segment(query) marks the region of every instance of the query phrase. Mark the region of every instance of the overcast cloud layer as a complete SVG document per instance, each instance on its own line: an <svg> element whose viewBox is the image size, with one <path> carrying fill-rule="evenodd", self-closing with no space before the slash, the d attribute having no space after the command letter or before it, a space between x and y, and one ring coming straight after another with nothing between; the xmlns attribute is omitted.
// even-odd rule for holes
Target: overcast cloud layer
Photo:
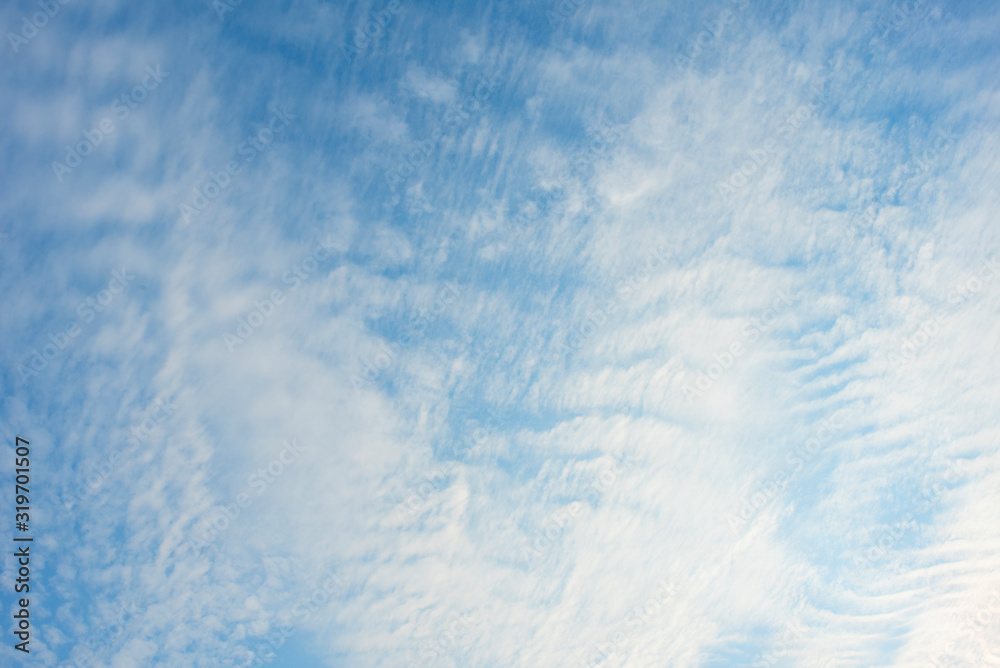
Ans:
<svg viewBox="0 0 1000 668"><path fill-rule="evenodd" d="M33 444L31 655L13 650L14 550L3 559L3 666L222 666L431 668L737 666L1000 666L1000 231L1000 7L987 1L799 2L715 0L704 3L566 1L529 3L183 1L172 4L47 0L4 4L0 143L1 477L13 481L15 435ZM0 509L13 537L14 494L5 485Z"/></svg>

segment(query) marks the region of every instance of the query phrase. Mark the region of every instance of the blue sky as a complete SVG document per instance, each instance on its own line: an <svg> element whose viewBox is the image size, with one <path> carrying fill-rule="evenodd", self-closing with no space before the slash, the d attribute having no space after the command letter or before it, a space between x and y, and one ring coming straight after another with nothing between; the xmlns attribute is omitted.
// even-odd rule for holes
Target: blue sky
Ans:
<svg viewBox="0 0 1000 668"><path fill-rule="evenodd" d="M377 666L384 668L551 666L1000 666L1000 431L996 421L1000 296L1000 169L1000 10L990 2L813 2L603 3L593 0L528 3L181 2L164 5L43 1L4 4L0 189L2 476L12 479L16 435L33 443L31 655L16 652L5 629L2 666ZM5 556L0 600L9 621L14 610L13 556Z"/></svg>

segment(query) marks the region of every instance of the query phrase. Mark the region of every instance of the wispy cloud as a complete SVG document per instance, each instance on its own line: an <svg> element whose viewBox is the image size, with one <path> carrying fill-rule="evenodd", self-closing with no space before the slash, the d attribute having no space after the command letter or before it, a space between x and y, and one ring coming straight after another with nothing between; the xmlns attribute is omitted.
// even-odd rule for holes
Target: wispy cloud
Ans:
<svg viewBox="0 0 1000 668"><path fill-rule="evenodd" d="M32 657L39 666L468 666L991 665L996 662L998 454L996 354L1000 333L997 252L997 8L982 4L717 2L706 6L562 1L533 6L392 2L267 4L221 0L189 6L39 1L0 10L9 49L0 82L3 112L2 215L3 475L15 475L14 437L33 443L32 528L39 530L31 572ZM3 589L12 593L13 555L6 556Z"/></svg>

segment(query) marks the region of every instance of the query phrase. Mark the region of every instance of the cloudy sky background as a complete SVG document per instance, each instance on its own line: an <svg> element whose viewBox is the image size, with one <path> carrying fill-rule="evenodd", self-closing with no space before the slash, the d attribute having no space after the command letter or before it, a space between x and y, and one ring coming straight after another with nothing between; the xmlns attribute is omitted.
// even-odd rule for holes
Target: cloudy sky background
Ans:
<svg viewBox="0 0 1000 668"><path fill-rule="evenodd" d="M1000 204L1000 9L990 2L892 2L468 3L177 2L165 6L105 1L66 3L29 39L5 39L0 82L0 210L3 478L13 476L15 434L33 443L32 655L23 657L5 630L4 665L215 666L377 666L387 668L550 666L1000 666L1000 439L996 350L1000 344ZM114 129L69 173L52 166L105 118ZM39 4L16 1L0 9L3 32L19 35ZM239 170L194 215L183 208L232 162ZM277 289L281 301L258 327L240 326ZM116 271L128 282L100 312L88 304L112 284ZM2 600L7 620L14 602L7 555ZM123 119L120 98L149 83ZM13 494L4 494L0 511L13 518Z"/></svg>

